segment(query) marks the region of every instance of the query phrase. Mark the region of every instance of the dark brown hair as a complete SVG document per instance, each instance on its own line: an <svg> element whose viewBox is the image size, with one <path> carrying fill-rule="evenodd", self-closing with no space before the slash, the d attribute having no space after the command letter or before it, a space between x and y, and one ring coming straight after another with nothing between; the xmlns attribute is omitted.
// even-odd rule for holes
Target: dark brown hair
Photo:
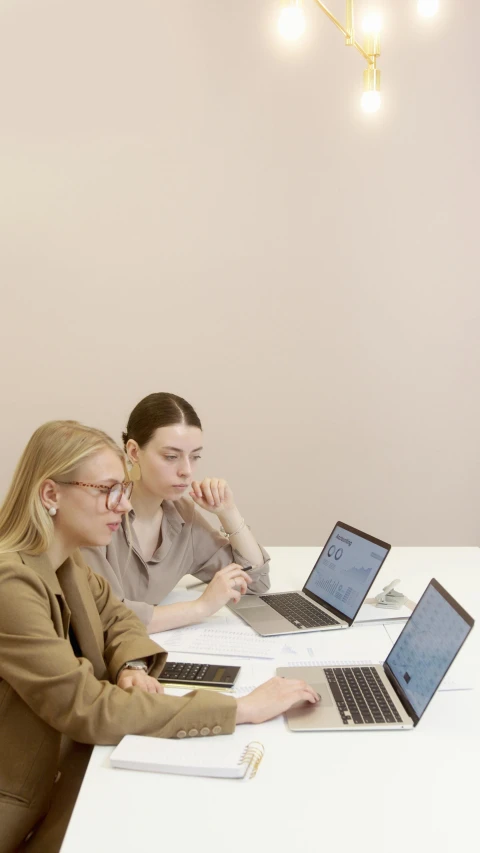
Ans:
<svg viewBox="0 0 480 853"><path fill-rule="evenodd" d="M136 441L140 447L144 447L151 439L158 428L180 424L202 428L200 420L192 406L184 399L176 395L166 392L152 393L141 400L135 407L129 416L126 431L121 434L125 449L128 440L132 439Z"/></svg>

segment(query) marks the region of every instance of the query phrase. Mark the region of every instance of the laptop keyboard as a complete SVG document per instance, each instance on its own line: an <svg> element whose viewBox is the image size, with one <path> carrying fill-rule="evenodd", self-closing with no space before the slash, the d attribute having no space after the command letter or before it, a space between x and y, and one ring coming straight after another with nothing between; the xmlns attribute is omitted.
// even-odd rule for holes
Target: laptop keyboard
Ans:
<svg viewBox="0 0 480 853"><path fill-rule="evenodd" d="M397 723L403 722L378 673L374 667L335 667L324 670L343 723L347 725Z"/></svg>
<svg viewBox="0 0 480 853"><path fill-rule="evenodd" d="M332 618L324 612L316 608L297 593L288 593L286 594L270 594L266 596L260 596L261 600L266 603L290 622L298 628L312 628L339 624L338 620Z"/></svg>

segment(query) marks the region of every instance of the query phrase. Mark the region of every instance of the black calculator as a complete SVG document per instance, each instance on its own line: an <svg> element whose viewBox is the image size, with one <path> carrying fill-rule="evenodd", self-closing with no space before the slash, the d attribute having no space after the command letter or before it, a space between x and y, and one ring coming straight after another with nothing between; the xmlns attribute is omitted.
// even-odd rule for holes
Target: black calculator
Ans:
<svg viewBox="0 0 480 853"><path fill-rule="evenodd" d="M240 667L214 664L191 663L181 662L167 662L161 674L158 678L159 682L172 684L206 686L225 688L232 687L240 671Z"/></svg>

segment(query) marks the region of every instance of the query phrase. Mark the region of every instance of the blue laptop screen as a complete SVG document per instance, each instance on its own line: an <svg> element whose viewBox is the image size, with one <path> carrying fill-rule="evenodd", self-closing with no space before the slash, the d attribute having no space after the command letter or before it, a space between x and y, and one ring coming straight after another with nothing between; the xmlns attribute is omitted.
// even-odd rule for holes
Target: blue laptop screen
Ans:
<svg viewBox="0 0 480 853"><path fill-rule="evenodd" d="M415 609L389 655L385 663L390 669L417 716L421 716L439 685L469 632L471 627L435 587L430 584Z"/></svg>
<svg viewBox="0 0 480 853"><path fill-rule="evenodd" d="M350 619L354 618L388 551L384 548L363 537L337 525L322 552L304 588L331 605Z"/></svg>

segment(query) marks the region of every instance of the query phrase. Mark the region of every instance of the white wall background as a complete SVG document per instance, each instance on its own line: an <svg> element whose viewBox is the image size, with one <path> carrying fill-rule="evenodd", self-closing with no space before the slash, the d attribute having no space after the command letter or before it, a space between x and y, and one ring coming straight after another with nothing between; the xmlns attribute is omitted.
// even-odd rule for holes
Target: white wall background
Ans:
<svg viewBox="0 0 480 853"><path fill-rule="evenodd" d="M477 38L480 16L478 0L441 0L442 13L430 23L417 17L415 0L383 0L382 112L368 118L359 109L364 63L311 0L307 0L308 36L294 48L279 42L275 30L278 0L2 0L0 7L0 178L1 394L0 491L3 495L19 454L34 427L51 418L77 418L119 436L131 408L144 394L165 389L182 395L194 403L206 427L203 473L228 477L243 513L265 543L320 544L338 517L397 544L478 544L480 499L479 384L480 379L478 237L480 123ZM344 0L331 0L331 9L343 18Z"/></svg>

